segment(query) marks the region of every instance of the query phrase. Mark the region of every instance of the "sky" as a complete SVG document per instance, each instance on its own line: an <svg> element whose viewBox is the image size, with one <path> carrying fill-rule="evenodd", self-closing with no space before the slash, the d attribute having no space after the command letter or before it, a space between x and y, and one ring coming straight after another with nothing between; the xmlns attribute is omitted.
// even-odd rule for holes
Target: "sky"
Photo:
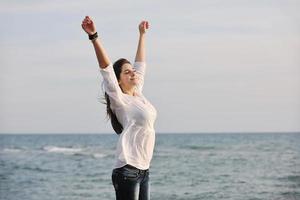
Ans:
<svg viewBox="0 0 300 200"><path fill-rule="evenodd" d="M106 117L105 105L100 102L102 96L101 85L102 79L92 45L81 28L82 19L88 14L95 22L99 36L112 62L122 57L134 61L138 39L138 23L143 20L149 20L150 28L146 34L147 64L147 73L145 78L144 95L154 105L158 112L155 127L157 133L268 132L300 132L300 0L227 0L155 1L126 0L122 1L102 0L69 1L63 0L30 0L26 1L0 0L0 9L0 133L112 133L113 129Z"/></svg>

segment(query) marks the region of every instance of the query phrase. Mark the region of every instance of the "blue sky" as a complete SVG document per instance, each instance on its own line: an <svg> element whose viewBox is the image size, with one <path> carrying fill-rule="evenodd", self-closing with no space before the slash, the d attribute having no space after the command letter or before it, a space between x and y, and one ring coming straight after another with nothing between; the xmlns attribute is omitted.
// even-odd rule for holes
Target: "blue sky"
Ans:
<svg viewBox="0 0 300 200"><path fill-rule="evenodd" d="M102 79L99 73L96 59L92 46L80 25L84 16L89 15L95 20L99 35L112 61L124 56L133 62L136 50L138 35L137 24L144 19L149 20L151 28L147 34L147 72L144 93L158 111L158 117L155 125L157 132L233 132L300 131L300 13L300 2L287 0L259 1L232 0L222 1L211 0L195 1L157 1L145 2L136 0L119 2L94 0L80 1L37 1L0 1L0 80L1 84L0 91L0 133L111 133L112 128L105 118L105 105L99 103L98 98L102 95L100 86Z"/></svg>

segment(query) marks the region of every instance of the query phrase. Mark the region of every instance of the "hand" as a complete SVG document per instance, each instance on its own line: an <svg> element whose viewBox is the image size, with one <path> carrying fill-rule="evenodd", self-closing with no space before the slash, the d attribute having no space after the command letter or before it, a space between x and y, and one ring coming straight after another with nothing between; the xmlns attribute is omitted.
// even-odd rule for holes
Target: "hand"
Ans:
<svg viewBox="0 0 300 200"><path fill-rule="evenodd" d="M146 33L146 29L149 29L149 25L148 21L142 21L139 25L139 30L140 34L145 34Z"/></svg>
<svg viewBox="0 0 300 200"><path fill-rule="evenodd" d="M94 23L92 19L88 16L86 16L82 22L82 25L81 25L83 29L87 34L91 35L95 33L96 33L96 28Z"/></svg>

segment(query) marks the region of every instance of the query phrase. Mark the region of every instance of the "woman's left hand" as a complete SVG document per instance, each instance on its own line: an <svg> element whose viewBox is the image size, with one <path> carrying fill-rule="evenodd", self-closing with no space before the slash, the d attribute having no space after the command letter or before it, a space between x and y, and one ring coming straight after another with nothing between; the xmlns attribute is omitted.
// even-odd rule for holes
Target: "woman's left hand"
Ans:
<svg viewBox="0 0 300 200"><path fill-rule="evenodd" d="M146 33L146 29L149 29L149 22L147 21L142 21L139 25L139 30L140 34L145 34Z"/></svg>

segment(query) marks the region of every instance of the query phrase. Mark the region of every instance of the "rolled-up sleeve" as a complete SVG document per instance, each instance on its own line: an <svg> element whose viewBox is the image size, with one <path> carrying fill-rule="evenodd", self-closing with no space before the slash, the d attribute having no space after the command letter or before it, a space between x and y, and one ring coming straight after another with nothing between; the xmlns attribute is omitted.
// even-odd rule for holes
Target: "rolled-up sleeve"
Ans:
<svg viewBox="0 0 300 200"><path fill-rule="evenodd" d="M105 68L100 68L100 73L102 74L103 80L103 84L104 92L106 92L110 98L111 99L113 99L112 105L110 106L120 106L124 105L124 102L123 93L119 85L115 74L113 68L112 64L110 64Z"/></svg>
<svg viewBox="0 0 300 200"><path fill-rule="evenodd" d="M134 68L135 68L138 75L139 80L138 83L137 88L141 93L144 85L144 80L146 69L146 63L144 62L135 62L134 64Z"/></svg>

